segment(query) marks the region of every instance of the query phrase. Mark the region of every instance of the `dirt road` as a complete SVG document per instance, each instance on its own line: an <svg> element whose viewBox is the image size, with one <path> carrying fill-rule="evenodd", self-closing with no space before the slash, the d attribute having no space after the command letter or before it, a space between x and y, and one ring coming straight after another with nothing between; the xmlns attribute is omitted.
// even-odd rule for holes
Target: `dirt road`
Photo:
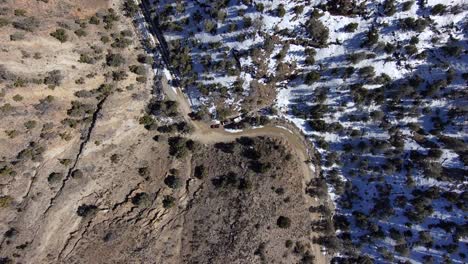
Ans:
<svg viewBox="0 0 468 264"><path fill-rule="evenodd" d="M303 161L301 167L303 177L302 182L304 189L312 178L318 177L319 170L313 163L310 168L308 160L314 160L308 148L309 145L303 135L295 131L289 129L283 126L275 125L268 125L257 128L251 128L236 132L227 131L222 128L214 129L210 128L208 123L193 120L188 116L192 111L187 98L180 88L170 86L165 76L161 77L161 86L164 93L169 99L178 102L178 106L179 110L186 122L193 125L195 131L187 137L205 144L211 144L219 142L229 142L241 137L247 136L251 137L260 136L266 136L284 139L290 146L292 150ZM312 244L312 253L314 254L316 263L329 263L330 257L321 253L320 245L316 244ZM310 202L314 206L318 206L319 202L313 199L304 192L304 198ZM319 220L319 215L315 214L311 214L311 221ZM319 236L316 234L312 233L312 236Z"/></svg>

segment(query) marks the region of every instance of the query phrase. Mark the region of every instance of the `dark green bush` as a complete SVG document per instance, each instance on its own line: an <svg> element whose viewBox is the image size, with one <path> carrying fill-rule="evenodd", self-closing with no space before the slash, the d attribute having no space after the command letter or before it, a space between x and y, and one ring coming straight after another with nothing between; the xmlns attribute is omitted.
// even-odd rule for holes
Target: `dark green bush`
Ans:
<svg viewBox="0 0 468 264"><path fill-rule="evenodd" d="M50 35L58 40L62 43L66 42L68 39L68 35L64 29L60 28L58 30L57 28L54 32L50 33Z"/></svg>
<svg viewBox="0 0 468 264"><path fill-rule="evenodd" d="M308 123L311 127L313 129L316 131L322 132L326 132L328 129L328 127L325 121L319 119L315 119L313 120L309 120Z"/></svg>
<svg viewBox="0 0 468 264"><path fill-rule="evenodd" d="M205 168L204 165L199 165L195 167L194 172L194 177L195 177L199 179L201 179L205 177L207 173Z"/></svg>
<svg viewBox="0 0 468 264"><path fill-rule="evenodd" d="M37 123L37 122L33 120L28 120L30 121L26 121L24 124L25 128L28 130L30 130L36 127Z"/></svg>
<svg viewBox="0 0 468 264"><path fill-rule="evenodd" d="M153 57L149 56L148 56L145 54L139 54L137 59L138 61L139 62L145 64L153 64L154 60Z"/></svg>
<svg viewBox="0 0 468 264"><path fill-rule="evenodd" d="M320 80L320 73L317 71L312 71L308 73L305 76L304 80L305 84L311 85L312 84L319 80Z"/></svg>
<svg viewBox="0 0 468 264"><path fill-rule="evenodd" d="M125 70L120 70L118 71L113 71L112 74L112 79L115 81L121 81L127 79L128 75Z"/></svg>
<svg viewBox="0 0 468 264"><path fill-rule="evenodd" d="M304 5L296 5L293 9L294 13L297 15L299 15L303 13L304 9Z"/></svg>
<svg viewBox="0 0 468 264"><path fill-rule="evenodd" d="M316 45L321 47L326 45L329 35L329 29L319 20L314 18L310 18L307 23L306 25L306 29L308 33L312 40Z"/></svg>
<svg viewBox="0 0 468 264"><path fill-rule="evenodd" d="M413 36L413 38L412 36L409 42L410 44L415 45L419 43L419 38L417 36Z"/></svg>
<svg viewBox="0 0 468 264"><path fill-rule="evenodd" d="M83 204L78 207L77 212L78 216L83 217L91 216L95 214L98 208L96 207L98 206L92 205Z"/></svg>
<svg viewBox="0 0 468 264"><path fill-rule="evenodd" d="M130 67L129 65L129 70L134 73L138 75L145 75L146 73L146 68L142 65L131 65Z"/></svg>
<svg viewBox="0 0 468 264"><path fill-rule="evenodd" d="M358 52L356 53L352 53L348 55L347 56L347 60L354 64L358 63L366 59L367 57L367 56L365 52Z"/></svg>
<svg viewBox="0 0 468 264"><path fill-rule="evenodd" d="M278 227L285 229L290 227L291 223L291 220L287 217L283 216L279 216L281 217L278 217L277 222Z"/></svg>
<svg viewBox="0 0 468 264"><path fill-rule="evenodd" d="M413 5L414 3L414 1L412 0L411 1L407 1L403 2L402 6L402 10L405 11L409 11Z"/></svg>
<svg viewBox="0 0 468 264"><path fill-rule="evenodd" d="M96 16L92 16L89 20L90 25L91 24L98 25L100 24L100 21L98 17Z"/></svg>
<svg viewBox="0 0 468 264"><path fill-rule="evenodd" d="M163 207L166 209L173 207L175 205L175 201L176 201L174 197L167 195L165 196L164 197L164 198L162 202L163 203Z"/></svg>
<svg viewBox="0 0 468 264"><path fill-rule="evenodd" d="M226 189L238 186L239 180L238 176L233 172L231 172L233 171L229 172L225 175L218 176L211 179L211 181L215 188L220 189Z"/></svg>
<svg viewBox="0 0 468 264"><path fill-rule="evenodd" d="M81 28L74 31L74 33L79 37L87 36L87 32L83 29Z"/></svg>
<svg viewBox="0 0 468 264"><path fill-rule="evenodd" d="M151 199L149 195L147 193L143 192L141 193L137 193L131 200L132 204L146 208L147 207L151 206Z"/></svg>
<svg viewBox="0 0 468 264"><path fill-rule="evenodd" d="M188 154L189 150L189 143L191 141L181 137L176 136L178 137L171 137L168 139L169 147L169 153L171 156L175 156L177 158L182 158L186 156Z"/></svg>
<svg viewBox="0 0 468 264"><path fill-rule="evenodd" d="M204 23L204 28L205 32L213 34L215 34L217 29L217 24L214 22L210 20L205 20Z"/></svg>
<svg viewBox="0 0 468 264"><path fill-rule="evenodd" d="M366 38L362 44L361 43L361 47L363 47L367 46L368 47L377 44L377 43L379 39L379 35L378 30L374 27L373 26L366 34Z"/></svg>
<svg viewBox="0 0 468 264"><path fill-rule="evenodd" d="M124 37L117 37L116 39L115 37L113 44L112 42L111 47L115 48L119 48L121 49L126 48L132 44L132 40L128 38Z"/></svg>
<svg viewBox="0 0 468 264"><path fill-rule="evenodd" d="M351 23L347 24L344 28L345 31L348 32L355 32L358 26L358 23Z"/></svg>
<svg viewBox="0 0 468 264"><path fill-rule="evenodd" d="M130 17L131 17L135 16L139 9L138 5L136 4L134 0L126 0L123 5L123 9L125 13L125 16Z"/></svg>
<svg viewBox="0 0 468 264"><path fill-rule="evenodd" d="M425 19L421 18L415 19L411 17L407 17L409 18L401 19L399 21L399 26L404 30L410 30L420 32L424 31L425 29L429 24L429 22Z"/></svg>
<svg viewBox="0 0 468 264"><path fill-rule="evenodd" d="M72 117L83 117L84 115L88 115L92 114L94 110L94 106L91 104L82 103L78 101L73 101L71 102L72 106L71 108L67 110L67 114Z"/></svg>
<svg viewBox="0 0 468 264"><path fill-rule="evenodd" d="M64 78L60 70L55 70L48 72L47 75L44 79L44 84L52 86L59 86L61 85Z"/></svg>
<svg viewBox="0 0 468 264"><path fill-rule="evenodd" d="M174 175L169 175L164 179L164 183L169 187L175 189L180 187L181 185L181 183L180 178Z"/></svg>
<svg viewBox="0 0 468 264"><path fill-rule="evenodd" d="M256 3L255 6L256 10L261 13L264 11L264 4L262 3Z"/></svg>
<svg viewBox="0 0 468 264"><path fill-rule="evenodd" d="M106 64L109 66L114 67L118 67L125 63L126 62L125 58L121 55L119 54L109 53L106 57Z"/></svg>
<svg viewBox="0 0 468 264"><path fill-rule="evenodd" d="M399 244L394 246L395 251L399 253L401 255L405 257L409 256L410 252L410 250L407 244L405 243L401 244Z"/></svg>
<svg viewBox="0 0 468 264"><path fill-rule="evenodd" d="M75 169L77 170L73 170L72 174L71 172L71 177L77 179L81 178L85 175L83 173L80 169Z"/></svg>
<svg viewBox="0 0 468 264"><path fill-rule="evenodd" d="M416 54L418 51L417 47L414 45L407 45L404 47L407 54L411 56L412 55Z"/></svg>
<svg viewBox="0 0 468 264"><path fill-rule="evenodd" d="M220 143L215 143L214 147L224 152L225 153L234 153L235 148L235 144L231 143L227 143L219 142Z"/></svg>
<svg viewBox="0 0 468 264"><path fill-rule="evenodd" d="M149 105L148 108L151 113L155 115L163 114L172 117L177 116L178 112L178 103L175 101L167 100L163 101L159 100L152 100Z"/></svg>
<svg viewBox="0 0 468 264"><path fill-rule="evenodd" d="M280 4L280 6L279 4L276 10L278 17L284 17L284 16L286 12L285 7L284 9L284 4Z"/></svg>
<svg viewBox="0 0 468 264"><path fill-rule="evenodd" d="M271 169L271 163L267 163L261 162L257 160L254 160L250 162L250 166L249 166L251 170L257 173L265 173L269 170Z"/></svg>
<svg viewBox="0 0 468 264"><path fill-rule="evenodd" d="M432 7L431 11L431 15L442 15L446 13L447 6L446 6L442 4L436 4L436 5Z"/></svg>
<svg viewBox="0 0 468 264"><path fill-rule="evenodd" d="M119 21L120 17L117 14L114 9L110 8L108 10L108 14L104 15L103 20L103 21L106 25L105 28L107 29L111 29L113 26L113 22L118 21Z"/></svg>
<svg viewBox="0 0 468 264"><path fill-rule="evenodd" d="M145 76L138 76L136 79L137 82L141 83L145 83L147 81L147 77Z"/></svg>
<svg viewBox="0 0 468 264"><path fill-rule="evenodd" d="M360 5L355 2L357 1L343 0L329 0L327 1L326 2L326 9L333 15L335 15L350 16L359 14L363 12L363 5Z"/></svg>
<svg viewBox="0 0 468 264"><path fill-rule="evenodd" d="M144 127L148 129L154 124L155 124L155 121L150 115L146 114L144 116L140 117L139 122L139 124L144 125Z"/></svg>
<svg viewBox="0 0 468 264"><path fill-rule="evenodd" d="M80 53L80 57L78 61L78 62L83 63L89 64L93 64L95 63L95 59L88 54L82 53L81 55Z"/></svg>
<svg viewBox="0 0 468 264"><path fill-rule="evenodd" d="M62 179L63 178L63 174L61 173L54 172L50 174L49 175L47 179L48 183L51 184L55 184L59 183Z"/></svg>
<svg viewBox="0 0 468 264"><path fill-rule="evenodd" d="M383 5L384 10L383 11L386 16L393 16L396 12L395 0L386 0Z"/></svg>
<svg viewBox="0 0 468 264"><path fill-rule="evenodd" d="M360 68L358 73L359 73L360 76L367 79L370 78L374 77L375 75L374 67L372 66L366 66L361 68Z"/></svg>

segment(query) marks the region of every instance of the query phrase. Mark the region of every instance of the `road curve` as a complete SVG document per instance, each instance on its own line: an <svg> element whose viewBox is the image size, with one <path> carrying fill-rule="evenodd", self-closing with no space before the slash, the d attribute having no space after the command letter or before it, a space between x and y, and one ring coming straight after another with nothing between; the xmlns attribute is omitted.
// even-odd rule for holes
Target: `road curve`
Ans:
<svg viewBox="0 0 468 264"><path fill-rule="evenodd" d="M195 130L187 137L205 144L210 144L220 142L232 141L243 136L248 136L252 137L257 136L267 136L284 138L292 145L294 149L300 150L300 156L304 161L309 160L312 158L309 153L305 139L302 135L286 128L282 126L272 125L267 125L256 128L251 128L240 131L227 131L222 128L214 129L210 128L210 125L205 122L192 120L189 115L192 111L191 107L188 102L188 99L182 91L178 88L170 86L165 76L162 76L161 81L162 90L169 100L177 101L179 110L185 121L193 126Z"/></svg>
<svg viewBox="0 0 468 264"><path fill-rule="evenodd" d="M265 136L283 139L286 143L290 145L290 149L301 159L300 165L303 177L302 182L304 188L311 179L319 176L319 169L316 164L312 164L315 169L310 168L308 160L316 160L313 156L313 152L309 151L308 146L312 146L306 142L306 140L303 135L296 131L287 129L286 127L275 125L268 125L257 128L251 128L236 132L228 132L222 128L212 129L208 123L193 120L188 116L192 111L187 98L180 88L170 86L164 74L160 80L160 85L167 99L178 102L178 109L185 121L194 127L194 131L186 137L205 144L213 144L219 142L229 142L244 136L252 137L261 136ZM315 257L315 263L329 263L329 256L323 255L319 244L312 244L312 252ZM303 192L305 199L311 199ZM315 237L319 234L312 233ZM317 220L312 217L311 220Z"/></svg>

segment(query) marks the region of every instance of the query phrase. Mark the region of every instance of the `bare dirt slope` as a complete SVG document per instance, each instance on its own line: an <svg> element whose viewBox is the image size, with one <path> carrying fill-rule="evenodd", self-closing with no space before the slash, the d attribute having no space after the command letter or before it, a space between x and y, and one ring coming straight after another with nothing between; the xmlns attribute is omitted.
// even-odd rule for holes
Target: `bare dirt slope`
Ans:
<svg viewBox="0 0 468 264"><path fill-rule="evenodd" d="M227 143L214 145L209 151L194 160L195 166L210 164L194 199L185 216L185 227L183 231L184 242L182 244L183 259L189 263L290 263L309 260L313 258L310 246L311 235L309 205L302 195L303 188L300 173L301 160L291 154L286 141L264 138L255 138L255 140L241 138L238 144ZM278 227L278 222L280 217L286 217L292 221L285 226Z"/></svg>
<svg viewBox="0 0 468 264"><path fill-rule="evenodd" d="M290 263L302 261L308 263L314 258L311 246L311 214L308 209L310 205L302 194L301 175L296 173L303 162L286 147L287 143L281 140L266 138L243 138L238 142L221 143L205 146L201 145L186 156L173 161L173 166L164 179L154 175L147 181L142 182L126 196L126 200L105 208L105 204L99 205L99 211L83 218L75 236L80 238L72 243L73 251L62 254L66 263L128 263L133 261L147 263L227 263ZM279 228L278 219L283 216L288 218L286 225ZM174 185L167 179L173 176L176 179ZM318 263L325 263L319 254Z"/></svg>
<svg viewBox="0 0 468 264"><path fill-rule="evenodd" d="M122 201L131 190L138 190L138 184L153 175L160 175L167 166L168 160L156 158L151 160L157 166L153 167L146 158L150 154L165 157L166 150L163 146L158 147L138 121L147 104L151 82L136 82L137 75L128 70L129 65L138 64L137 55L143 52L129 19L120 15L120 1L0 1L1 17L6 23L0 32L1 46L0 56L1 122L0 129L1 181L0 198L1 262L44 263L58 263L70 253L89 223L86 215L90 212L106 212ZM121 54L121 63L110 64L108 58L112 54ZM131 40L119 46L114 44L125 38ZM145 168L143 173L139 173L139 168Z"/></svg>

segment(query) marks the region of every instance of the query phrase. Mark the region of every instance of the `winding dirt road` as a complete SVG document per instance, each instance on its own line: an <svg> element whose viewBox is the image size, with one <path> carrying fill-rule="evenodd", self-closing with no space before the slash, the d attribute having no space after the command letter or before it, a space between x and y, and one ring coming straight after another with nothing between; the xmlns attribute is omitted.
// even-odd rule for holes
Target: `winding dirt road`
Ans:
<svg viewBox="0 0 468 264"><path fill-rule="evenodd" d="M287 123L283 120L277 120L277 124L267 125L263 127L246 129L238 132L228 132L222 128L212 129L209 124L202 122L193 120L188 116L192 111L189 101L181 89L170 86L166 77L163 71L158 71L161 73L160 84L163 93L171 100L178 102L178 108L185 121L194 127L194 131L188 137L196 141L206 144L213 144L219 142L228 142L244 136L254 137L259 136L265 136L283 139L289 145L291 150L302 160L300 168L303 176L302 183L304 191L311 179L319 176L320 168L315 164L311 164L307 161L314 161L319 162L311 145L300 132L299 129ZM148 25L148 29L153 36L157 38L159 43L158 50L168 71L172 74L175 74L169 62L169 48L156 20L151 17L150 7L146 0L137 0L136 3L141 3L140 7ZM321 252L320 245L316 244L311 244L312 253L315 257L315 263L330 263L330 257ZM304 199L314 206L318 206L320 202L303 192ZM310 220L315 221L320 220L321 216L317 214L310 214ZM319 234L312 232L312 237L318 236Z"/></svg>
<svg viewBox="0 0 468 264"><path fill-rule="evenodd" d="M186 122L192 124L194 128L194 132L188 136L192 139L205 144L210 144L218 142L223 142L232 141L243 136L248 136L252 137L259 136L267 136L284 138L296 150L303 161L307 161L311 159L311 156L304 138L302 135L283 126L275 125L268 125L257 128L251 128L240 131L227 131L222 128L212 129L207 123L193 120L188 116L192 111L187 99L184 93L179 88L171 87L168 83L166 77L161 77L161 84L163 91L169 99L178 102L178 106L179 110ZM310 169L307 169L307 174L311 174Z"/></svg>

